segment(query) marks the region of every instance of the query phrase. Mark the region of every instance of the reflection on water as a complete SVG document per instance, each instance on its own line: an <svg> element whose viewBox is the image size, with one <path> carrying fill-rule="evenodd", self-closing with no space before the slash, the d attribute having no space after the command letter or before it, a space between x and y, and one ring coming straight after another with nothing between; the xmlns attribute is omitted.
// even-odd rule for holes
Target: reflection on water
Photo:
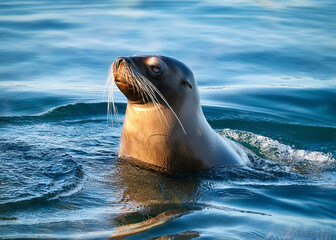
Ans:
<svg viewBox="0 0 336 240"><path fill-rule="evenodd" d="M198 206L198 202L202 196L203 193L200 181L196 176L185 175L177 178L141 168L131 164L121 161L116 163L116 167L110 177L111 184L115 186L116 204L121 206L122 213L116 216L112 221L123 228L117 228L115 234L119 236L123 234L129 235L147 230L155 226L159 226L176 218L184 215L191 211L199 210L203 207Z"/></svg>
<svg viewBox="0 0 336 240"><path fill-rule="evenodd" d="M179 205L197 202L201 196L199 182L198 176L191 176L187 175L178 177L178 178L148 170L126 163L116 165L115 173L111 177L112 182L119 184L118 188L121 192L117 193L118 203L127 203L125 211L128 211L142 207L158 205L158 209L167 205L169 211L169 205Z"/></svg>

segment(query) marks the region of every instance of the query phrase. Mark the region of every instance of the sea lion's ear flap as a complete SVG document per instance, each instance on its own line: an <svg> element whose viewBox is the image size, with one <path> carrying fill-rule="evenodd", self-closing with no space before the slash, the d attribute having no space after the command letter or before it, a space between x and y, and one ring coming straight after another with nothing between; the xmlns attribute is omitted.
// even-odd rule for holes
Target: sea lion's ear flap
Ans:
<svg viewBox="0 0 336 240"><path fill-rule="evenodd" d="M182 79L182 83L185 84L192 89L192 85L191 84L188 80L184 79Z"/></svg>

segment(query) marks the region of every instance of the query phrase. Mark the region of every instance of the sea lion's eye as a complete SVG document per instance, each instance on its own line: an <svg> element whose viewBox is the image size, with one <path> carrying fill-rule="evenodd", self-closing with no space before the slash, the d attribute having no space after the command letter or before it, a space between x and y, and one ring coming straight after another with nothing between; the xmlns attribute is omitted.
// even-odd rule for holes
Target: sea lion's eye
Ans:
<svg viewBox="0 0 336 240"><path fill-rule="evenodd" d="M154 73L159 74L161 71L161 69L157 66L150 66L151 69Z"/></svg>

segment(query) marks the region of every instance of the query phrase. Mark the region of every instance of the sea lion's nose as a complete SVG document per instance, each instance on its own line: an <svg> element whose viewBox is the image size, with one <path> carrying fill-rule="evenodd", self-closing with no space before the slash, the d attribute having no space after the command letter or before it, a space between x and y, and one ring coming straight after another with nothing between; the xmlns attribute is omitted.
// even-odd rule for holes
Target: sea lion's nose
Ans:
<svg viewBox="0 0 336 240"><path fill-rule="evenodd" d="M124 61L126 60L122 57L117 57L115 61L115 65L116 69L118 69L123 61Z"/></svg>

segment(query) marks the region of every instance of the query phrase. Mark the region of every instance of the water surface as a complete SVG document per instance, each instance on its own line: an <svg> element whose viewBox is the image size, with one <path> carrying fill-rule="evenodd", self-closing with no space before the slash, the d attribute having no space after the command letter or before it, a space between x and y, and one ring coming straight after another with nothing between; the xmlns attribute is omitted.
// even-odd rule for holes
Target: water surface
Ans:
<svg viewBox="0 0 336 240"><path fill-rule="evenodd" d="M0 2L0 238L51 239L104 239L110 236L121 226L144 221L167 211L180 211L181 216L163 225L126 239L149 239L191 231L199 233L199 239L336 239L336 83L335 79L336 67L336 28L333 20L336 4L333 0L317 1L233 1L26 1L12 0ZM135 54L158 54L174 57L189 65L197 79L205 117L218 133L240 143L253 151L260 157L253 162L253 167L240 169L220 168L198 173L172 177L137 167L116 158L126 104L126 99L118 92L115 96L120 122L113 116L114 124L108 121L104 88L110 65L116 57Z"/></svg>

